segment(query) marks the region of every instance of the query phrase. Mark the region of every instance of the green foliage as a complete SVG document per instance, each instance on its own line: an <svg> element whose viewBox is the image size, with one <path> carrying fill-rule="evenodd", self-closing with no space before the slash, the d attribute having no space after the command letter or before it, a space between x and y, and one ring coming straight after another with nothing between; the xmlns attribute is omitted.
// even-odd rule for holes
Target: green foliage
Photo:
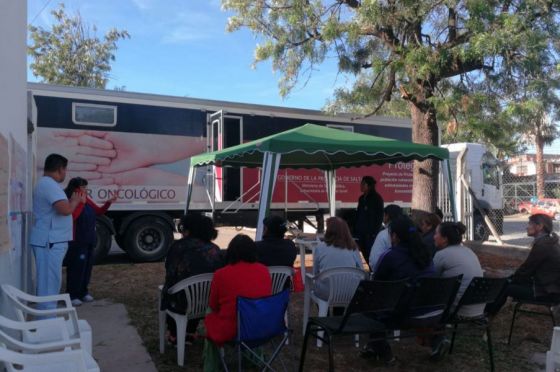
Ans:
<svg viewBox="0 0 560 372"><path fill-rule="evenodd" d="M553 60L558 57L559 1L524 0L314 0L222 0L223 9L235 12L228 25L231 32L246 26L266 42L257 48L255 61L271 60L274 68L283 74L279 83L280 93L285 96L300 81L305 80L315 67L329 58L337 58L340 72L355 75L354 84L347 88L338 89L325 108L330 112L351 111L364 115L375 113L402 115L416 108L425 113L435 109L445 141L455 140L481 141L493 146L505 156L517 152L522 141L521 117L515 117L507 107L520 101L518 91L540 91L539 98L556 96L552 82L558 74L559 64ZM547 79L528 78L521 86L515 82L529 70ZM551 104L544 112L552 110Z"/></svg>
<svg viewBox="0 0 560 372"><path fill-rule="evenodd" d="M29 30L32 43L28 48L28 53L34 61L29 65L35 76L41 77L44 82L61 85L80 86L104 88L108 81L112 63L115 59L115 54L118 40L130 37L127 31L114 29L109 30L101 40L95 35L96 31L95 25L90 33L89 25L85 24L79 13L73 16L68 16L64 10L64 5L60 4L57 10L51 11L56 21L50 30L30 25Z"/></svg>

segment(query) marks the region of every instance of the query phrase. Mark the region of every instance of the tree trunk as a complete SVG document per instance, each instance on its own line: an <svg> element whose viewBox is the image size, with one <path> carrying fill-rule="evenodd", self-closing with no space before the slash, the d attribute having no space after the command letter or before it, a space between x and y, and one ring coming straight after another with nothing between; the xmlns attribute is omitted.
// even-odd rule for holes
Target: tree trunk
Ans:
<svg viewBox="0 0 560 372"><path fill-rule="evenodd" d="M434 212L437 206L438 186L439 161L435 160L426 160L424 161L414 161L413 174L412 207L413 216L418 211ZM412 142L438 146L438 131L435 106L425 100L417 104L409 103L412 121Z"/></svg>
<svg viewBox="0 0 560 372"><path fill-rule="evenodd" d="M544 141L541 135L537 134L535 137L536 159L536 180L537 198L541 199L545 198L545 166L543 158L544 146Z"/></svg>

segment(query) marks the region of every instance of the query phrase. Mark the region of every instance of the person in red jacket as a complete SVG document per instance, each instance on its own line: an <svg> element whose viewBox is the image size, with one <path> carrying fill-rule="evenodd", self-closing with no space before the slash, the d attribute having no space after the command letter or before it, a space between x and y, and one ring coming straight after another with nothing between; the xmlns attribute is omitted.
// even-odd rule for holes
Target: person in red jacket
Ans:
<svg viewBox="0 0 560 372"><path fill-rule="evenodd" d="M266 266L257 262L257 251L255 242L245 234L237 234L228 245L226 256L227 265L223 268L216 271L211 284L209 304L211 312L205 317L206 336L208 341L205 346L205 371L213 369L217 362L218 354L216 348L235 338L237 331L237 315L236 302L238 296L253 298L268 296L272 295L272 284L270 275Z"/></svg>
<svg viewBox="0 0 560 372"><path fill-rule="evenodd" d="M69 243L68 250L66 254L67 274L66 288L71 298L73 306L79 306L84 302L90 302L94 300L88 290L93 264L93 251L96 244L97 237L96 232L96 216L105 213L116 199L116 194L101 206L96 205L94 201L87 195L87 189L88 181L82 178L77 177L70 180L65 191L66 195L71 195L76 191L83 195L82 202L77 206L72 214L73 222L73 240Z"/></svg>

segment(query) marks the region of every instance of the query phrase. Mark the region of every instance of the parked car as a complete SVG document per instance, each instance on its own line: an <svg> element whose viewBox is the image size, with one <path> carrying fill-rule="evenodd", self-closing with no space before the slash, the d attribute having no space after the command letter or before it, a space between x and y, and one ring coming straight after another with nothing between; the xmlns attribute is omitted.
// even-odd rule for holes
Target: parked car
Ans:
<svg viewBox="0 0 560 372"><path fill-rule="evenodd" d="M532 209L533 205L534 204L529 201L525 201L518 204L517 209L520 213L526 214L530 214Z"/></svg>
<svg viewBox="0 0 560 372"><path fill-rule="evenodd" d="M544 214L552 218L560 217L560 199L539 199L537 203L533 205L529 212L531 215L538 214Z"/></svg>

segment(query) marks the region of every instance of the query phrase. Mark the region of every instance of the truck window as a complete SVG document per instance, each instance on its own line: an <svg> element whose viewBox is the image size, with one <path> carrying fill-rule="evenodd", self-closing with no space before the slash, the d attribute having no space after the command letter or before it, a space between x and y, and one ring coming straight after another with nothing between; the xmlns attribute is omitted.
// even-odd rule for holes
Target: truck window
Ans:
<svg viewBox="0 0 560 372"><path fill-rule="evenodd" d="M74 124L80 125L111 126L116 126L117 111L117 107L115 106L72 102L72 119Z"/></svg>
<svg viewBox="0 0 560 372"><path fill-rule="evenodd" d="M484 184L495 186L496 188L500 188L500 169L497 160L491 153L487 153L483 155L481 167L482 167L483 180Z"/></svg>

